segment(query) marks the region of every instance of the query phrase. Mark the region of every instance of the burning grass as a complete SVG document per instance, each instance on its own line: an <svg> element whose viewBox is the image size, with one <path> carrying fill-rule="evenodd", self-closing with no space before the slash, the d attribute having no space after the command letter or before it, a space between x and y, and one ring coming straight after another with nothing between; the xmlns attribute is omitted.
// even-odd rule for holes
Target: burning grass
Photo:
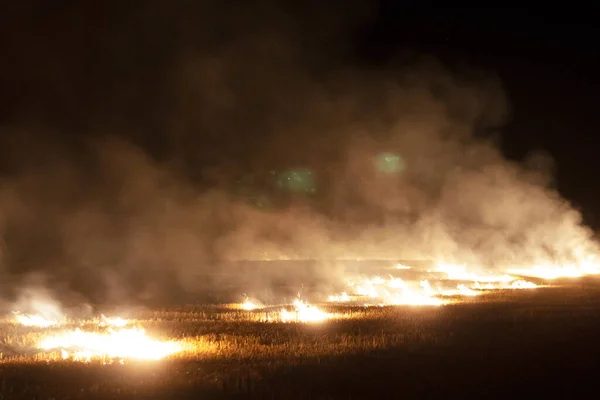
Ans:
<svg viewBox="0 0 600 400"><path fill-rule="evenodd" d="M332 304L319 306L323 312L337 316L320 323L288 323L280 321L263 322L265 314L279 312L282 306L250 311L224 306L189 307L173 310L137 312L131 315L126 328L144 327L149 337L164 341L175 340L189 349L172 355L158 362L135 361L105 363L100 358L83 364L71 358L63 360L60 352L26 352L46 337L82 326L73 320L66 325L34 328L8 322L0 324L4 358L0 361L1 394L7 398L23 399L78 398L182 398L193 395L214 398L242 395L295 398L328 397L361 398L384 397L401 384L405 396L420 397L423 381L430 390L461 387L469 393L484 389L489 383L506 388L506 375L518 380L518 374L525 369L534 375L551 362L552 357L564 356L571 360L569 368L580 370L581 360L574 364L572 358L584 353L593 358L596 338L600 331L600 283L590 280L578 280L563 288L543 288L533 291L508 290L485 294L462 303L436 307L423 306L371 307ZM87 325L86 330L106 331L100 320ZM564 375L561 382L568 381L570 375Z"/></svg>
<svg viewBox="0 0 600 400"><path fill-rule="evenodd" d="M367 307L356 305L323 305L319 307L296 300L292 305L267 307L250 311L226 305L220 306L203 306L170 311L141 312L129 319L103 318L84 321L71 320L59 325L49 325L42 323L34 327L9 320L1 325L2 363L46 361L50 360L97 361L107 364L132 360L231 358L236 359L274 357L286 357L292 354L302 355L305 351L308 355L347 354L353 349L360 351L382 348L401 341L402 331L390 325L390 334L356 336L352 332L344 333L347 327L369 321L375 323L390 319L398 320L401 316L437 316L425 307L414 307L407 309L388 306ZM328 332L338 332L333 336L324 335Z"/></svg>
<svg viewBox="0 0 600 400"><path fill-rule="evenodd" d="M185 360L228 359L249 360L276 359L294 356L301 357L326 356L366 352L401 345L409 338L413 340L438 340L429 324L443 319L464 307L470 307L475 304L496 304L510 298L512 291L478 297L477 303L450 305L442 308L422 306L413 307L338 305L323 306L318 315L327 315L329 319L325 322L316 317L315 323L302 323L303 319L296 316L294 311L285 311L293 316L291 321L281 317L279 305L272 310L233 310L227 306L206 306L177 310L140 313L130 320L117 320L120 326L133 326L129 328L108 327L99 322L74 322L59 326L39 326L33 328L12 323L2 324L2 363L11 363L65 360L80 361L97 361L107 364L129 360L154 360L163 358ZM422 329L414 331L418 324Z"/></svg>

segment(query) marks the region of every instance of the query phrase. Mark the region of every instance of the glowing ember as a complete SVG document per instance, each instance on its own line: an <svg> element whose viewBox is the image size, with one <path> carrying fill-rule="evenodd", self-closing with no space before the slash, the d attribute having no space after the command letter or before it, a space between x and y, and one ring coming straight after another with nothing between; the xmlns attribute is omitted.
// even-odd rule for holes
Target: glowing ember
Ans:
<svg viewBox="0 0 600 400"><path fill-rule="evenodd" d="M15 311L15 322L25 326L32 327L46 328L53 326L58 326L59 322L54 320L50 320L38 315L34 315L22 314Z"/></svg>
<svg viewBox="0 0 600 400"><path fill-rule="evenodd" d="M289 311L285 309L281 309L280 317L282 322L319 322L327 319L331 316L325 312L321 310L315 306L309 305L298 299L293 303L295 310L293 311Z"/></svg>
<svg viewBox="0 0 600 400"><path fill-rule="evenodd" d="M132 328L114 331L110 329L106 332L85 332L78 329L47 338L40 343L39 348L43 350L61 350L63 358L72 358L79 361L89 361L96 358L105 360L110 359L124 359L157 360L183 350L182 345L175 342L162 342L147 337L143 329Z"/></svg>

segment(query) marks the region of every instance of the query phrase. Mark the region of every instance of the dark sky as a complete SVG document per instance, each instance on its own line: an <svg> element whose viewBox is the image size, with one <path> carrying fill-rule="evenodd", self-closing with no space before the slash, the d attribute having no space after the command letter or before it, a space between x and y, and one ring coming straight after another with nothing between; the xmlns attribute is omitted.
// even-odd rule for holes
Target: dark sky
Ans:
<svg viewBox="0 0 600 400"><path fill-rule="evenodd" d="M3 61L0 70L0 123L7 125L24 122L52 129L66 141L84 131L100 130L118 120L120 129L151 148L158 158L166 144L158 132L166 128L163 111L173 106L168 91L170 66L183 47L199 45L204 34L214 38L208 48L227 42L231 24L219 24L223 18L207 23L206 11L188 1L170 2L65 2L24 1L3 3L0 37ZM600 126L600 114L597 109L598 71L598 48L594 38L598 35L594 9L565 10L559 9L441 9L400 6L401 2L382 1L370 22L360 25L340 41L349 51L351 62L366 67L383 65L400 52L407 49L433 54L448 64L465 63L495 71L507 89L512 108L511 123L501 132L502 144L506 156L518 159L537 149L548 151L555 161L558 189L581 209L587 221L596 227L600 224L599 191L595 184L595 172L600 166L597 156L597 133ZM237 2L227 2L225 7L215 1L212 12L236 22L236 13L253 12L249 5L242 12ZM320 11L319 2L308 2L313 5L310 14L328 22L337 13ZM309 22L305 27L306 36L316 41Z"/></svg>
<svg viewBox="0 0 600 400"><path fill-rule="evenodd" d="M554 160L558 188L566 197L582 210L587 221L596 227L600 224L600 192L596 184L596 171L600 170L599 148L600 112L598 105L600 50L597 40L600 32L597 21L597 7L573 9L537 7L533 8L445 8L403 7L400 2L385 2L376 21L369 27L363 46L366 59L372 62L384 62L402 47L414 48L435 54L449 64L467 62L496 72L500 77L508 93L512 109L511 123L502 131L502 146L505 154L511 158L520 159L533 150L540 149L548 151Z"/></svg>

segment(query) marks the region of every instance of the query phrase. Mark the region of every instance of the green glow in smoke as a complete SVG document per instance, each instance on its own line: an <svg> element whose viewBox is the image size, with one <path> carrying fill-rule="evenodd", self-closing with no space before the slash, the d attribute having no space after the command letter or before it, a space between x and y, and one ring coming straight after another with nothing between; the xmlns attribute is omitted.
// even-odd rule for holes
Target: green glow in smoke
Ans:
<svg viewBox="0 0 600 400"><path fill-rule="evenodd" d="M312 193L316 192L316 182L312 171L308 170L293 170L291 171L287 171L280 173L277 179L277 186L295 193Z"/></svg>
<svg viewBox="0 0 600 400"><path fill-rule="evenodd" d="M378 155L375 159L375 164L379 171L387 173L398 173L403 171L406 167L405 163L401 156L396 154L388 153L383 153Z"/></svg>

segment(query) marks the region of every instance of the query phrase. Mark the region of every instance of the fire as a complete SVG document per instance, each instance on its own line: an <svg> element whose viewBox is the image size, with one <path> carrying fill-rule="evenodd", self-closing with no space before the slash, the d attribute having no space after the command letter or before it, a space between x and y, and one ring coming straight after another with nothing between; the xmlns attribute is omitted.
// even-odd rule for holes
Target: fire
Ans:
<svg viewBox="0 0 600 400"><path fill-rule="evenodd" d="M398 293L390 295L386 291L384 298L384 304L395 305L431 305L438 306L446 303L445 301L435 296L434 292L429 290L432 288L430 287L428 281L424 281L419 284L423 290L414 290L406 286Z"/></svg>
<svg viewBox="0 0 600 400"><path fill-rule="evenodd" d="M323 321L329 318L331 316L329 314L319 309L318 307L310 305L304 302L299 299L294 301L293 305L296 309L293 311L289 311L283 308L280 313L280 317L282 322L318 322Z"/></svg>
<svg viewBox="0 0 600 400"><path fill-rule="evenodd" d="M249 311L251 311L257 308L257 305L251 301L247 299L243 304L242 302L242 309Z"/></svg>
<svg viewBox="0 0 600 400"><path fill-rule="evenodd" d="M479 292L470 288L465 285L461 284L460 283L457 287L458 294L465 296L475 296L479 294Z"/></svg>
<svg viewBox="0 0 600 400"><path fill-rule="evenodd" d="M537 287L539 286L531 282L523 280L517 280L512 282L511 281L510 287L514 289L532 289Z"/></svg>
<svg viewBox="0 0 600 400"><path fill-rule="evenodd" d="M389 278L376 277L347 283L351 293L344 292L339 295L329 296L329 302L351 302L352 296L370 299L370 304L405 305L432 305L437 306L445 304L452 300L447 297L473 297L490 290L509 289L532 289L538 287L535 283L523 280L510 274L478 273L467 270L467 266L445 263L438 263L434 269L428 273L443 273L443 278L431 276L438 281L433 286L430 280L422 280L418 282L407 282L399 278L390 275ZM455 287L448 288L448 281L461 281ZM397 269L411 269L398 264Z"/></svg>
<svg viewBox="0 0 600 400"><path fill-rule="evenodd" d="M252 311L263 307L262 305L257 302L252 300L247 297L246 296L245 300L240 306L243 310L250 311Z"/></svg>
<svg viewBox="0 0 600 400"><path fill-rule="evenodd" d="M343 292L339 295L332 295L328 297L329 302L347 302L351 300L349 295L345 292Z"/></svg>
<svg viewBox="0 0 600 400"><path fill-rule="evenodd" d="M144 329L135 327L128 329L124 327L132 322L119 317L112 318L101 315L100 319L91 320L98 327L103 329L91 332L78 329L64 331L48 336L39 342L38 349L45 351L60 351L63 359L70 359L87 362L93 359L99 359L105 362L111 362L115 360L133 359L142 360L157 360L185 350L181 343L171 341L165 342L148 337ZM29 327L54 328L61 325L58 321L50 320L38 315L28 315L15 312L15 322Z"/></svg>
<svg viewBox="0 0 600 400"><path fill-rule="evenodd" d="M103 315L101 315L101 321L98 325L101 327L109 326L116 327L123 327L129 324L131 322L128 320L126 320L119 317L113 318L106 317Z"/></svg>
<svg viewBox="0 0 600 400"><path fill-rule="evenodd" d="M528 269L514 269L509 272L524 276L529 276L543 279L552 280L560 278L576 278L588 275L595 275L600 274L600 265L593 256L590 256L576 263L565 264L561 265L541 264Z"/></svg>
<svg viewBox="0 0 600 400"><path fill-rule="evenodd" d="M507 274L499 275L491 273L487 274L479 274L467 271L465 265L458 265L443 263L438 263L435 269L436 272L441 272L447 275L447 279L454 280L491 283L494 282L500 282L504 283L513 281L517 278Z"/></svg>
<svg viewBox="0 0 600 400"><path fill-rule="evenodd" d="M464 284L458 286L459 292L466 293L465 289L472 289L480 291L506 289L533 289L539 287L535 283L527 281L506 273L501 275L491 273L485 274L479 274L467 271L466 266L440 263L435 270L437 272L444 272L448 280L459 280L472 282L469 288Z"/></svg>
<svg viewBox="0 0 600 400"><path fill-rule="evenodd" d="M85 332L79 329L62 333L46 338L39 344L39 348L46 351L53 350L60 350L64 359L71 358L75 360L88 362L94 359L110 360L119 359L158 360L184 350L182 345L176 342L162 342L148 337L143 329L135 328L114 330L110 327L107 332Z"/></svg>
<svg viewBox="0 0 600 400"><path fill-rule="evenodd" d="M445 301L437 297L439 293L432 289L428 281L423 281L419 282L419 287L413 287L401 279L390 276L390 279L384 279L380 277L376 277L372 279L366 279L358 283L350 281L347 285L353 289L353 296L366 297L379 304L398 305L443 305ZM350 296L345 292L338 296L330 296L328 301L335 302L347 302L351 300Z"/></svg>
<svg viewBox="0 0 600 400"><path fill-rule="evenodd" d="M55 320L51 320L39 315L34 315L22 314L14 311L15 316L14 319L16 323L26 326L31 327L46 328L54 326L58 326L60 323Z"/></svg>

